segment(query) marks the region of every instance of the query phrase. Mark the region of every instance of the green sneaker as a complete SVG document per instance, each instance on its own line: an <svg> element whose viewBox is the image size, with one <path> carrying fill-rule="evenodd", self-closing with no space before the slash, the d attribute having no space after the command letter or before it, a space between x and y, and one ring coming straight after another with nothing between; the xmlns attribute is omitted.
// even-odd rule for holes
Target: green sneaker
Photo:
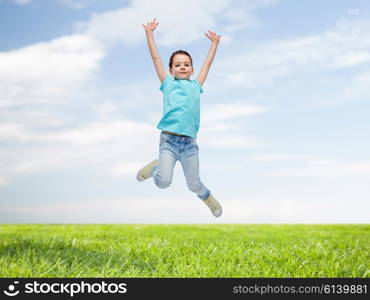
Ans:
<svg viewBox="0 0 370 300"><path fill-rule="evenodd" d="M158 166L159 165L159 161L160 160L156 159L154 160L139 170L136 177L139 182L143 181L151 177L152 175L152 170L154 166Z"/></svg>
<svg viewBox="0 0 370 300"><path fill-rule="evenodd" d="M222 212L222 208L219 202L210 194L207 199L203 200L205 203L210 209L212 213L215 217L217 217L221 216Z"/></svg>

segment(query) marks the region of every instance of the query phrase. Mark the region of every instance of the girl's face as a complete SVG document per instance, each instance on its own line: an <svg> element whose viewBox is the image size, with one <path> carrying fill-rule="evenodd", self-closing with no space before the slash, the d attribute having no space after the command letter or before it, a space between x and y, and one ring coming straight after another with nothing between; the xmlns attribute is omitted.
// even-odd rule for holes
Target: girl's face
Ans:
<svg viewBox="0 0 370 300"><path fill-rule="evenodd" d="M173 59L172 69L171 67L170 69L170 73L177 79L189 79L193 72L193 70L189 56L182 54L176 54Z"/></svg>

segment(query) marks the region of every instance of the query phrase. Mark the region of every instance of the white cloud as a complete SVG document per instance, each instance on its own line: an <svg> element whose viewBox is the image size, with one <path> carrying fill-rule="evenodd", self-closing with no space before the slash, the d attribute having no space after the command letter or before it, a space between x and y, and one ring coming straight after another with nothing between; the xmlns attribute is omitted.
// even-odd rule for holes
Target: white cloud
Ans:
<svg viewBox="0 0 370 300"><path fill-rule="evenodd" d="M215 124L227 121L232 121L244 117L251 115L260 114L266 112L270 110L269 108L257 105L253 105L240 101L234 101L227 104L216 104L205 108L202 114L202 123L206 126L211 123Z"/></svg>
<svg viewBox="0 0 370 300"><path fill-rule="evenodd" d="M4 128L0 133L0 140L17 145L10 149L4 148L0 153L0 181L5 185L15 176L21 174L43 172L47 171L81 167L88 165L105 171L100 173L115 177L119 174L132 175L136 172L133 166L136 165L136 169L148 159L149 160L157 150L157 131L151 126L137 122L127 121L95 121L73 129L60 129L44 130L28 128L22 125L10 124L0 128ZM152 146L147 146L150 141Z"/></svg>
<svg viewBox="0 0 370 300"><path fill-rule="evenodd" d="M335 57L333 59L331 66L329 64L329 68L337 69L355 66L365 63L368 63L370 60L370 51L365 51L359 50L357 51L350 51L346 53L340 54L339 54Z"/></svg>
<svg viewBox="0 0 370 300"><path fill-rule="evenodd" d="M35 44L15 50L0 53L0 65L2 66L0 70L0 106L11 106L20 104L43 103L62 101L72 94L84 84L93 79L94 74L98 69L100 60L104 57L104 50L101 44L87 36L75 34L75 35L66 36L46 42Z"/></svg>
<svg viewBox="0 0 370 300"><path fill-rule="evenodd" d="M274 153L272 154L260 154L256 155L253 157L246 160L248 162L268 162L266 163L277 161L290 160L299 158L302 156L297 156L289 154L282 154Z"/></svg>
<svg viewBox="0 0 370 300"><path fill-rule="evenodd" d="M263 174L269 176L275 176L280 177L284 176L293 177L344 177L370 176L370 161L358 161L348 162L325 158L318 158L312 155L293 154L273 153L268 154L258 154L251 158L245 160L246 163L266 163L271 167L273 162L274 163L282 162L283 163L279 168L279 170Z"/></svg>
<svg viewBox="0 0 370 300"><path fill-rule="evenodd" d="M224 70L219 76L219 80L232 86L255 87L276 87L280 84L283 85L288 81L293 81L297 78L303 78L298 74L312 74L310 81L316 78L313 74L325 72L359 66L370 63L370 37L369 33L370 23L359 21L353 25L362 29L360 34L353 40L346 42L333 40L324 32L315 35L287 40L280 40L252 46L248 45L249 50L245 50L247 47L239 46L240 52L230 57L221 60L217 62L217 68ZM336 75L330 74L331 78L336 78Z"/></svg>
<svg viewBox="0 0 370 300"><path fill-rule="evenodd" d="M66 129L39 130L32 130L31 128L17 124L5 124L0 132L0 136L3 141L9 140L20 143L27 142L50 143L58 144L59 143L73 145L97 145L111 141L115 141L119 138L126 139L130 139L130 142L134 143L145 138L148 133L153 131L152 127L139 122L127 121L121 120L123 121L96 121L83 124L76 128Z"/></svg>
<svg viewBox="0 0 370 300"><path fill-rule="evenodd" d="M243 132L243 128L238 124L238 120L242 120L248 117L266 112L270 110L270 108L257 105L248 104L242 101L234 101L227 104L220 104L210 105L202 110L201 125L202 130L199 134L199 140L203 146L220 148L239 147L237 148L254 147L262 143L250 134Z"/></svg>
<svg viewBox="0 0 370 300"><path fill-rule="evenodd" d="M73 109L64 112L64 104L56 107L43 105L33 106L23 110L9 108L0 112L1 126L0 139L11 148L5 147L0 153L1 168L0 169L0 184L4 185L11 184L12 178L23 174L27 175L69 169L79 169L87 167L95 170L94 173L99 174L99 180L106 180L110 178L126 178L130 175L133 179L138 168L158 154L158 142L159 132L153 125L127 120L127 110L133 108L138 109L138 104L135 99L145 100L148 94L144 92L141 99L136 92L132 97L126 96L143 86L142 82L137 86L126 85L118 91L108 89L93 95L88 95L86 100L68 104L68 107L74 105ZM79 110L82 106L86 115L92 116L93 120L85 121L81 116ZM105 101L99 103L103 97ZM126 103L127 97L131 100ZM119 93L119 99L115 95ZM62 111L57 110L62 107Z"/></svg>
<svg viewBox="0 0 370 300"><path fill-rule="evenodd" d="M368 71L366 72L360 73L354 77L353 82L358 85L364 85L369 83L370 81L370 71Z"/></svg>
<svg viewBox="0 0 370 300"><path fill-rule="evenodd" d="M240 148L249 147L261 146L263 144L251 135L244 133L224 132L226 133L212 134L208 135L205 129L200 136L199 134L199 140L202 146L213 147L231 148L236 147Z"/></svg>
<svg viewBox="0 0 370 300"><path fill-rule="evenodd" d="M41 138L49 142L64 143L79 145L97 145L102 143L113 142L119 138L122 139L129 139L131 143L135 144L139 140L140 142L147 133L152 132L152 128L150 126L142 124L138 122L127 121L121 120L123 121L99 121L91 122L78 128L66 130L62 132L53 132L49 134L44 134Z"/></svg>
<svg viewBox="0 0 370 300"><path fill-rule="evenodd" d="M121 41L129 45L136 44L145 40L145 35L141 24L151 21L155 16L160 23L158 28L155 32L157 43L164 46L183 45L204 37L203 33L210 29L217 31L231 32L247 27L254 26L255 21L251 14L251 11L261 6L269 5L276 1L265 1L259 0L248 3L242 1L234 2L230 0L188 0L185 5L180 1L159 0L154 3L149 0L134 0L128 7L113 11L93 15L90 21L77 24L78 30L98 39L108 43ZM220 19L226 22L225 28L218 28L220 23Z"/></svg>
<svg viewBox="0 0 370 300"><path fill-rule="evenodd" d="M306 162L306 165L302 168L283 170L271 173L270 176L303 176L328 177L349 176L347 177L360 176L370 176L370 161L344 162L338 162L334 160L314 160Z"/></svg>

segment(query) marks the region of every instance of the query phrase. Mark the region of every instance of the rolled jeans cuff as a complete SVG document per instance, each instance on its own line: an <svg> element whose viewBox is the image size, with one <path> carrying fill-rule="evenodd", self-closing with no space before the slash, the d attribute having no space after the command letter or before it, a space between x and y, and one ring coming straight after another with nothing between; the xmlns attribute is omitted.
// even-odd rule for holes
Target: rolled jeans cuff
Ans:
<svg viewBox="0 0 370 300"><path fill-rule="evenodd" d="M205 200L209 197L210 193L210 192L208 189L206 193L204 196L202 195L203 196L199 195L198 196L201 200Z"/></svg>

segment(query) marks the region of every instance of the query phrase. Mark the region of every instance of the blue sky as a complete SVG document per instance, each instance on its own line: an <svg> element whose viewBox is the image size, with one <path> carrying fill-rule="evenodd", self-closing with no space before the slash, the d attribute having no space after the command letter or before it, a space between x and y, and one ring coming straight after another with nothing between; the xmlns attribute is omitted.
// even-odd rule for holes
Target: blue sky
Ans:
<svg viewBox="0 0 370 300"><path fill-rule="evenodd" d="M368 1L219 0L181 1L137 1L0 0L0 223L370 223L370 189L368 185L370 174L369 112L370 48L370 5ZM193 56L195 72L199 71L209 47L209 40L203 35L209 28L223 36L205 85L201 101L201 125L198 137L201 179L223 206L225 214L216 220L204 204L187 188L180 163L176 164L173 182L170 188L160 191L151 180L137 183L134 175L141 166L158 156L159 130L155 128L162 114L162 96L141 25L154 17L160 22L155 34L158 48L165 66L171 53L179 48L189 51Z"/></svg>

